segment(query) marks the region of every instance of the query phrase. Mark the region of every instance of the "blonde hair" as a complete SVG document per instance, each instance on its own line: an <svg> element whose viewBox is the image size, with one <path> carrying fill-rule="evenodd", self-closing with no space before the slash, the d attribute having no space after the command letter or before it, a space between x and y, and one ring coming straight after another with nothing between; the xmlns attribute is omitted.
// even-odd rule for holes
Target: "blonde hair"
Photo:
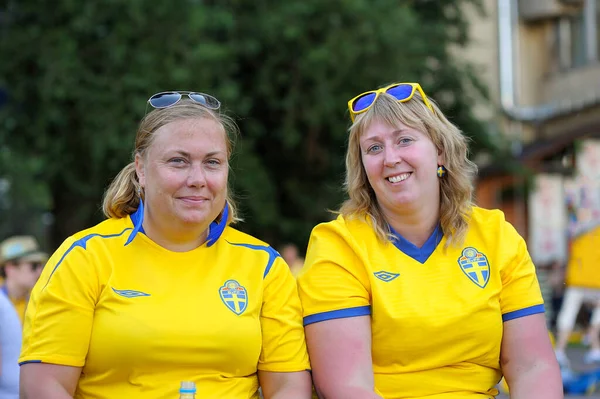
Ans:
<svg viewBox="0 0 600 399"><path fill-rule="evenodd" d="M140 123L136 136L134 149L132 158L135 159L135 155L145 156L154 139L154 133L163 126L175 121L189 119L200 119L205 118L215 120L222 128L226 141L228 161L233 151L234 140L239 131L235 121L226 115L209 109L201 105L188 100L181 100L176 106L160 109L154 109L144 117ZM138 180L134 160L121 170L111 183L105 193L102 207L104 215L109 218L122 218L133 213L138 209L141 196L143 199L143 191ZM227 224L234 223L240 220L238 216L236 205L228 187L226 196L226 200L229 206L229 212Z"/></svg>
<svg viewBox="0 0 600 399"><path fill-rule="evenodd" d="M360 148L360 137L374 121L380 121L394 127L400 123L427 134L437 148L443 152L446 175L440 179L440 222L442 230L447 239L446 246L461 244L464 240L472 207L473 179L478 167L467 158L468 148L467 139L458 128L447 119L433 100L428 98L434 111L426 107L418 91L410 101L400 103L392 95L381 93L373 105L365 112L358 115L349 130L349 138L346 159L346 176L344 186L349 197L338 210L345 218L364 218L371 223L378 237L385 242L392 238L390 228L377 202L374 190L370 185L362 162Z"/></svg>

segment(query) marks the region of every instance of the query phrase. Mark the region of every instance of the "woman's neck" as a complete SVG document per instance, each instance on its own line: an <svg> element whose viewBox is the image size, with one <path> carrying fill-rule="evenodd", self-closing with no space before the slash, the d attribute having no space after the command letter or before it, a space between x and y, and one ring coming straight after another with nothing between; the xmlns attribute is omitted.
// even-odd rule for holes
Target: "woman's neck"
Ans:
<svg viewBox="0 0 600 399"><path fill-rule="evenodd" d="M384 217L392 228L405 239L420 249L429 238L439 223L439 208L433 211L420 208L410 212L400 214L396 212L391 212L383 210Z"/></svg>
<svg viewBox="0 0 600 399"><path fill-rule="evenodd" d="M166 249L173 252L187 252L199 247L207 240L208 232L208 227L189 227L185 226L179 227L173 227L159 226L146 218L143 223L144 234L157 244Z"/></svg>

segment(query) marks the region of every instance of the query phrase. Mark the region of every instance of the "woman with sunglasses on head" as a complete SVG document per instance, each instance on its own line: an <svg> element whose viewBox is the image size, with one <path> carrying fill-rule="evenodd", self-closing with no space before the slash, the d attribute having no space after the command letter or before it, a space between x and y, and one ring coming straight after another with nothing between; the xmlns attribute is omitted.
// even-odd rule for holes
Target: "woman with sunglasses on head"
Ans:
<svg viewBox="0 0 600 399"><path fill-rule="evenodd" d="M496 387L503 373L510 387L511 398L563 398L560 373L546 330L543 303L534 268L523 240L498 210L484 210L471 204L472 179L477 167L467 159L467 140L415 83L400 83L360 95L348 102L352 121L346 158L346 189L349 197L342 206L336 220L318 225L311 234L304 271L299 278L299 291L303 306L305 330L315 385L326 399L379 398L491 398L498 394Z"/></svg>
<svg viewBox="0 0 600 399"><path fill-rule="evenodd" d="M141 121L135 142L134 161L127 165L114 180L105 194L103 209L108 219L67 239L51 258L32 294L25 322L23 348L20 359L22 396L29 399L91 398L98 399L131 398L177 398L180 382L194 382L198 398L256 399L260 385L265 398L311 398L311 385L301 317L301 309L294 278L278 253L265 243L232 228L230 224L238 220L235 205L227 186L235 123L219 111L220 103L213 97L202 93L170 92L153 95L148 102L154 109Z"/></svg>

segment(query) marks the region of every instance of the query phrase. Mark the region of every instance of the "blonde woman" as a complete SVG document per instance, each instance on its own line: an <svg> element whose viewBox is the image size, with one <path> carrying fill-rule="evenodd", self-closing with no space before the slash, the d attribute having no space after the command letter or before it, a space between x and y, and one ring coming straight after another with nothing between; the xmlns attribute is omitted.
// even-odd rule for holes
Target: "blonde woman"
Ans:
<svg viewBox="0 0 600 399"><path fill-rule="evenodd" d="M467 159L467 141L458 128L451 123L417 83L398 83L361 94L348 102L352 122L346 159L346 188L348 196L336 220L318 225L311 234L304 273L298 278L307 342L316 388L326 399L411 398L461 399L491 398L498 394L496 386L504 373L511 392L511 398L563 398L560 373L546 330L543 303L534 269L524 241L498 210L484 210L471 204L472 178L477 168Z"/></svg>
<svg viewBox="0 0 600 399"><path fill-rule="evenodd" d="M311 394L309 367L301 321L301 309L294 278L278 253L268 245L231 227L236 220L236 207L227 188L232 135L236 130L234 122L219 111L220 103L216 98L203 93L167 92L154 95L147 101L154 108L142 121L135 141L134 160L123 169L108 189L103 203L107 221L73 235L53 254L33 292L26 316L21 364L22 397L29 399L53 399L176 398L181 381L194 381L199 398L258 399L259 384L266 399L287 398L308 399Z"/></svg>

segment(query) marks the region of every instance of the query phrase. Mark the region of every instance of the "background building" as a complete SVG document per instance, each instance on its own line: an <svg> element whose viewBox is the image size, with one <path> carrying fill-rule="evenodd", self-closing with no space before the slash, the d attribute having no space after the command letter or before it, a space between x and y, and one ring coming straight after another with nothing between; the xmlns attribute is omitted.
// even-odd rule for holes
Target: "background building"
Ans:
<svg viewBox="0 0 600 399"><path fill-rule="evenodd" d="M547 306L548 317L552 319L558 309L553 309L551 275L553 266L566 264L570 239L600 225L600 0L483 0L484 15L473 9L468 9L472 41L467 48L457 50L459 56L476 64L484 84L488 86L491 104L481 104L476 111L477 116L490 122L490 130L509 139L513 156L533 174L514 173L498 162L492 163L483 158L476 160L480 167L475 199L481 207L502 209L508 219L527 240L529 250L535 263ZM600 268L594 272L599 280L592 285L600 285Z"/></svg>
<svg viewBox="0 0 600 399"><path fill-rule="evenodd" d="M598 202L598 177L600 173L600 146L593 140L600 137L600 0L484 0L485 16L470 9L472 44L460 52L462 56L478 65L481 77L490 89L491 106L483 105L476 112L511 139L514 156L534 172L533 185L527 186L527 179L510 173L499 165L479 160L481 171L477 189L477 201L481 206L501 208L519 231L526 237L533 257L539 262L545 262L553 258L564 258L566 249L565 229L569 229L567 201L579 209L580 225L570 229L579 229L597 219L600 209Z"/></svg>

